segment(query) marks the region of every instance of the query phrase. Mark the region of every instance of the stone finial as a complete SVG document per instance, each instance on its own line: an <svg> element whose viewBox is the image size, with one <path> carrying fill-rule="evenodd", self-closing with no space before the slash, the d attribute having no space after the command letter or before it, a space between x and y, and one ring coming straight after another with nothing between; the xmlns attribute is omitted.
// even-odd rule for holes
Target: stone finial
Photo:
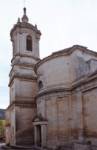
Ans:
<svg viewBox="0 0 97 150"><path fill-rule="evenodd" d="M27 23L29 19L28 18L26 14L26 8L24 6L24 10L23 8L24 12L22 19L22 23L23 22Z"/></svg>
<svg viewBox="0 0 97 150"><path fill-rule="evenodd" d="M20 23L20 18L18 18L17 23Z"/></svg>
<svg viewBox="0 0 97 150"><path fill-rule="evenodd" d="M35 27L37 30L37 25L35 23Z"/></svg>

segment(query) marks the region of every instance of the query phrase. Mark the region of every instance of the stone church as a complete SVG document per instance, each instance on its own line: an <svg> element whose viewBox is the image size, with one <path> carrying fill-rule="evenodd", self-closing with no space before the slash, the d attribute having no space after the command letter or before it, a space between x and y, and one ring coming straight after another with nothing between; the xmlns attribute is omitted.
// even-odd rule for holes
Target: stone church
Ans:
<svg viewBox="0 0 97 150"><path fill-rule="evenodd" d="M18 21L11 30L10 34L12 43L13 53L13 57L11 61L12 67L9 75L10 79L9 81L10 95L10 103L6 111L6 143L13 145L35 145L43 147L56 148L67 143L77 143L75 142L88 143L97 146L97 52L90 50L86 47L78 45L73 46L53 53L49 56L41 60L39 54L39 42L41 35L40 29L39 31L36 25L32 25L29 20L26 14L26 8L24 8L24 13L22 19L18 19Z"/></svg>

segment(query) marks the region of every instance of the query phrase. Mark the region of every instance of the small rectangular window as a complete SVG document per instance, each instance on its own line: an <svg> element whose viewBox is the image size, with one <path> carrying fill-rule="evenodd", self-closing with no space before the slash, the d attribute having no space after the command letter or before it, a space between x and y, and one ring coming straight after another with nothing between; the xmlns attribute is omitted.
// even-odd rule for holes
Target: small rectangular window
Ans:
<svg viewBox="0 0 97 150"><path fill-rule="evenodd" d="M32 37L28 35L26 41L26 48L28 51L32 51Z"/></svg>

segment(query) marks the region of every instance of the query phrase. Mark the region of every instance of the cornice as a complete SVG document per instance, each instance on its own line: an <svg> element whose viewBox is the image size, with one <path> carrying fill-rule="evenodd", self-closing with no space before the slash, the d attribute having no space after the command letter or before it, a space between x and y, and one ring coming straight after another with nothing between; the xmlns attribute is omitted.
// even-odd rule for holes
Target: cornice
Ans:
<svg viewBox="0 0 97 150"><path fill-rule="evenodd" d="M31 55L26 54L22 54L19 53L15 54L11 61L12 64L12 62L16 57L20 57L20 58L24 57L34 59L36 61L40 61L40 58L35 57Z"/></svg>
<svg viewBox="0 0 97 150"><path fill-rule="evenodd" d="M32 75L25 75L17 73L16 73L10 78L9 85L8 84L9 88L12 82L13 82L14 78L18 78L22 80L29 80L36 81L37 79L37 77L35 77Z"/></svg>
<svg viewBox="0 0 97 150"><path fill-rule="evenodd" d="M14 101L8 106L7 110L11 109L12 107L17 106L24 108L36 108L36 103L31 101L25 101L21 100L23 101Z"/></svg>
<svg viewBox="0 0 97 150"><path fill-rule="evenodd" d="M12 67L16 66L26 68L30 69L31 68L32 69L33 67L33 70L35 65L34 64L26 63L20 63L22 62L18 63L20 62L16 62L12 64Z"/></svg>
<svg viewBox="0 0 97 150"><path fill-rule="evenodd" d="M30 29L34 31L38 34L41 35L40 29L39 31L37 28L37 26L33 26L32 24L24 22L18 22L18 23L14 25L10 32L10 36L12 37L13 32L18 28L22 29L20 28L26 28Z"/></svg>
<svg viewBox="0 0 97 150"><path fill-rule="evenodd" d="M39 97L49 94L50 94L61 92L65 92L63 91L68 92L68 95L71 91L71 88L63 88L59 87L61 88L55 88L47 90L49 89L47 89L37 94L36 99Z"/></svg>

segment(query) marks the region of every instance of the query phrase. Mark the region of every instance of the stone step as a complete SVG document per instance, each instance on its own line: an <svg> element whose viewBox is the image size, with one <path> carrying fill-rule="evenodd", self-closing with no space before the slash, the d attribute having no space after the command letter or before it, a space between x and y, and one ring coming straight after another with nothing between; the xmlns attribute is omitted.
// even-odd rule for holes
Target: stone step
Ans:
<svg viewBox="0 0 97 150"><path fill-rule="evenodd" d="M31 127L29 128L23 129L21 132L21 130L17 132L16 141L16 145L23 145L32 146L33 144L33 133L32 135L33 131L33 128Z"/></svg>
<svg viewBox="0 0 97 150"><path fill-rule="evenodd" d="M97 146L93 145L84 144L80 143L74 143L72 144L65 144L57 147L56 150L97 150ZM3 149L6 150L52 150L48 148L43 148L35 146L28 146L28 148L26 144L26 146L23 145L19 146L21 145L16 146L14 145L9 147L7 146L3 146Z"/></svg>
<svg viewBox="0 0 97 150"><path fill-rule="evenodd" d="M33 143L32 139L26 138L25 138L21 140L18 140L17 144L20 145L33 145Z"/></svg>

